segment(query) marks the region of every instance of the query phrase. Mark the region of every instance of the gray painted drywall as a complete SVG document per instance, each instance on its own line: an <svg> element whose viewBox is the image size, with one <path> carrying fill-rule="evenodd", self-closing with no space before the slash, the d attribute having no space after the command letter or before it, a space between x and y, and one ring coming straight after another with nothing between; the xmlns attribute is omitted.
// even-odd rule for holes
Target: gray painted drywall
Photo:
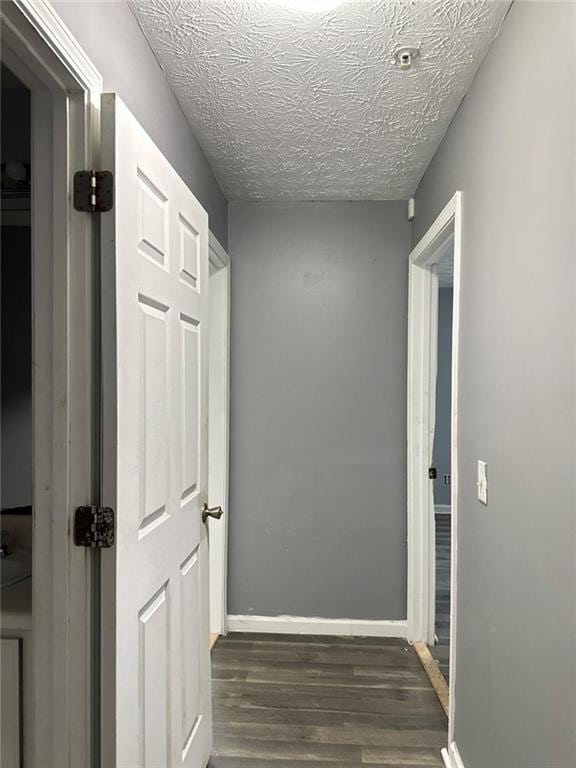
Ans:
<svg viewBox="0 0 576 768"><path fill-rule="evenodd" d="M63 2L59 0L53 3L56 10L103 76L105 90L117 92L188 185L209 214L210 228L225 248L227 244L227 202L211 170L207 160L131 10L126 2Z"/></svg>
<svg viewBox="0 0 576 768"><path fill-rule="evenodd" d="M463 189L462 299L459 374L459 470L458 609L455 736L466 768L565 768L576 765L576 695L575 382L575 137L576 7L573 3L516 2L417 191L414 241L421 237L456 189ZM476 502L476 460L488 462L488 507Z"/></svg>
<svg viewBox="0 0 576 768"><path fill-rule="evenodd" d="M451 402L452 318L453 288L444 287L439 289L438 304L438 351L437 360L438 366L436 389L436 416L433 455L433 463L437 470L437 478L434 482L434 503L440 505L450 505L451 499L451 486L444 483L444 475L451 475Z"/></svg>
<svg viewBox="0 0 576 768"><path fill-rule="evenodd" d="M405 202L305 202L301 203L231 203L229 213L229 246L232 259L230 509L229 571L229 612L235 614L320 616L325 618L398 619L406 618L406 371L408 226Z"/></svg>

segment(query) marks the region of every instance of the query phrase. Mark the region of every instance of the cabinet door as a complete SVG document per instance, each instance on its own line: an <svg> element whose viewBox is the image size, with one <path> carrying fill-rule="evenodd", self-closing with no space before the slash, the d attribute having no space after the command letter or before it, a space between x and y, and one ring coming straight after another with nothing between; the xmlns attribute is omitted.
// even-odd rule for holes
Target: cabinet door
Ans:
<svg viewBox="0 0 576 768"><path fill-rule="evenodd" d="M1 638L0 643L1 667L1 685L0 704L1 708L0 733L0 763L3 768L22 768L22 729L21 714L22 710L21 697L21 640L16 638Z"/></svg>

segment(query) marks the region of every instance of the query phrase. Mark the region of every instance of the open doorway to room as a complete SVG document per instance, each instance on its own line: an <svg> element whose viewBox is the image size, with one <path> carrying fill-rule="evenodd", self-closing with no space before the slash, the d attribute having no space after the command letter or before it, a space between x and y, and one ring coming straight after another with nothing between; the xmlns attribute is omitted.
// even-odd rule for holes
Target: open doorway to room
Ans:
<svg viewBox="0 0 576 768"><path fill-rule="evenodd" d="M449 742L453 737L455 673L458 451L457 447L459 302L462 212L462 194L458 191L410 254L409 271L408 456L408 539L409 553L408 610L409 636L449 719Z"/></svg>
<svg viewBox="0 0 576 768"><path fill-rule="evenodd" d="M2 733L1 764L6 768L19 768L31 753L32 679L33 662L32 643L32 583L33 437L32 362L31 134L31 93L8 67L1 65L2 136L1 149L1 423L1 542L0 546L1 618L1 657L2 705L0 729Z"/></svg>
<svg viewBox="0 0 576 768"><path fill-rule="evenodd" d="M437 341L437 368L435 410L435 424L433 446L433 481L435 541L434 545L435 577L434 643L431 652L445 681L449 682L450 624L451 517L451 479L452 471L451 418L452 331L453 323L453 294L454 250L453 237L446 244L444 253L437 264L438 286Z"/></svg>
<svg viewBox="0 0 576 768"><path fill-rule="evenodd" d="M80 49L76 49L49 5L37 2L5 3L0 7L2 55L2 149L1 172L2 234L2 499L1 615L2 659L1 765L9 768L36 765L88 764L92 726L92 676L91 555L87 548L71 546L73 510L91 500L94 489L93 438L95 427L93 365L93 220L73 214L70 168L92 167L92 95L101 85Z"/></svg>

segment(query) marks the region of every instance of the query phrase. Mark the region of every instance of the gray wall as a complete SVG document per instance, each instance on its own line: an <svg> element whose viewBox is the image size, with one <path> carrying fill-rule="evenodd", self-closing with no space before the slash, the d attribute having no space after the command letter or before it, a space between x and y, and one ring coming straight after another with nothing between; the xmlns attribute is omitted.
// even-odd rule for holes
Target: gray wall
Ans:
<svg viewBox="0 0 576 768"><path fill-rule="evenodd" d="M406 370L408 224L405 202L305 202L301 203L230 203L229 236L232 270L231 463L229 569L229 610L231 614L293 615L367 619L404 619L406 615Z"/></svg>
<svg viewBox="0 0 576 768"><path fill-rule="evenodd" d="M575 138L576 6L571 3L518 2L513 5L502 30L418 189L414 239L421 237L456 189L464 190L464 212L460 370L460 445L458 642L455 733L466 768L567 768L576 764L576 700L575 413ZM477 459L488 461L488 508L476 502L475 473Z"/></svg>
<svg viewBox="0 0 576 768"><path fill-rule="evenodd" d="M451 373L452 351L452 318L453 288L443 287L439 289L438 306L438 367L436 391L436 421L433 454L433 463L437 470L438 475L434 485L434 499L436 505L451 505L451 486L444 483L444 475L451 475Z"/></svg>
<svg viewBox="0 0 576 768"><path fill-rule="evenodd" d="M105 90L117 92L189 186L209 214L210 228L225 248L227 244L227 203L203 153L187 121L128 4L119 0L114 2L63 2L59 0L52 4L103 76Z"/></svg>

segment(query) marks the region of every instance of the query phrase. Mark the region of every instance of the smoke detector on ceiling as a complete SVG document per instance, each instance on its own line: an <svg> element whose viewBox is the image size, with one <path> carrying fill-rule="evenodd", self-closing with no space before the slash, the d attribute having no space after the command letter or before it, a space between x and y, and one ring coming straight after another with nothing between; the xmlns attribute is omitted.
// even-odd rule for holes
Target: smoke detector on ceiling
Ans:
<svg viewBox="0 0 576 768"><path fill-rule="evenodd" d="M418 48L403 47L397 49L394 54L393 61L401 70L407 70L411 68L415 60L420 57L420 49Z"/></svg>

